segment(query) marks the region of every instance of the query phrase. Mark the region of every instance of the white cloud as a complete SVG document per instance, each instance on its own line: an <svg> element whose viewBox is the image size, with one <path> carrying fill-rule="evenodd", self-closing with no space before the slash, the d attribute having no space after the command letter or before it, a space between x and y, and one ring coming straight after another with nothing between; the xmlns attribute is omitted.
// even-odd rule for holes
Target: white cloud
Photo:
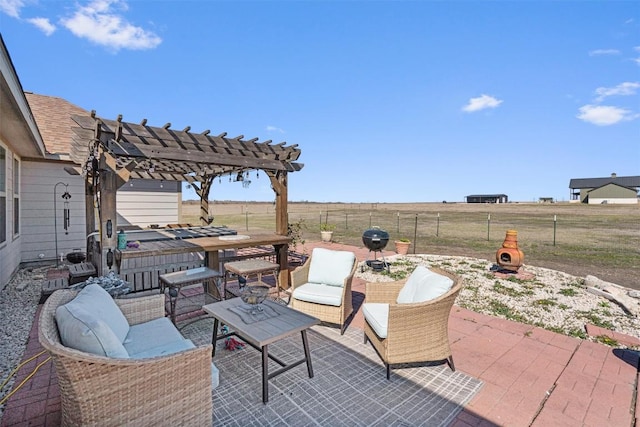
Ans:
<svg viewBox="0 0 640 427"><path fill-rule="evenodd" d="M616 55L620 54L620 51L616 49L597 49L589 52L589 56L595 56L612 55Z"/></svg>
<svg viewBox="0 0 640 427"><path fill-rule="evenodd" d="M274 132L283 133L284 135L285 131L282 129L274 126L268 125L266 128L267 131L270 132Z"/></svg>
<svg viewBox="0 0 640 427"><path fill-rule="evenodd" d="M480 97L472 98L469 100L468 104L461 109L466 112L474 112L489 108L495 108L499 106L503 101L491 96L483 94Z"/></svg>
<svg viewBox="0 0 640 427"><path fill-rule="evenodd" d="M607 126L616 124L622 121L627 121L636 119L639 116L633 114L629 111L618 107L610 106L586 105L579 109L580 113L576 117L579 119L592 124L600 126Z"/></svg>
<svg viewBox="0 0 640 427"><path fill-rule="evenodd" d="M635 95L637 90L640 88L640 82L625 82L613 87L608 88L606 87L600 87L595 90L597 96L596 101L600 102L607 97L612 96L626 96Z"/></svg>
<svg viewBox="0 0 640 427"><path fill-rule="evenodd" d="M0 11L14 18L20 18L20 9L25 6L25 1L21 0L0 0Z"/></svg>
<svg viewBox="0 0 640 427"><path fill-rule="evenodd" d="M125 11L129 8L126 2L119 0L95 0L85 6L81 6L77 9L71 18L64 19L60 22L75 35L89 40L97 44L116 51L123 49L141 50L154 48L160 44L162 40L159 36L152 32L127 22L115 9Z"/></svg>
<svg viewBox="0 0 640 427"><path fill-rule="evenodd" d="M49 36L55 32L56 28L47 18L33 18L25 20L35 26L48 36Z"/></svg>

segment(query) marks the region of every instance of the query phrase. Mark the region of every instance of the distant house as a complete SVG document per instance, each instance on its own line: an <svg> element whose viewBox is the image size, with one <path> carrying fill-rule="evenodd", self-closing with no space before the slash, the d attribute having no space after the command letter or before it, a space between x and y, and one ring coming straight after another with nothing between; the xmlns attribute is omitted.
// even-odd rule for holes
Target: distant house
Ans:
<svg viewBox="0 0 640 427"><path fill-rule="evenodd" d="M85 179L79 174L80 165L71 161L69 153L73 136L72 128L78 125L71 119L72 115L90 115L87 111L60 98L45 96L24 92L4 42L0 34L0 282L1 288L23 262L58 259L77 248L86 249ZM132 180L119 190L117 196L118 224L146 227L151 224L181 223L181 183L174 181ZM66 192L71 198L62 198ZM68 211L68 223L64 220Z"/></svg>
<svg viewBox="0 0 640 427"><path fill-rule="evenodd" d="M613 172L610 177L600 178L589 178L571 179L569 185L571 193L571 201L592 204L634 204L638 203L638 191L640 188L640 176L633 176L619 177Z"/></svg>
<svg viewBox="0 0 640 427"><path fill-rule="evenodd" d="M479 195L470 195L465 197L467 203L508 203L508 196L504 194L481 194Z"/></svg>

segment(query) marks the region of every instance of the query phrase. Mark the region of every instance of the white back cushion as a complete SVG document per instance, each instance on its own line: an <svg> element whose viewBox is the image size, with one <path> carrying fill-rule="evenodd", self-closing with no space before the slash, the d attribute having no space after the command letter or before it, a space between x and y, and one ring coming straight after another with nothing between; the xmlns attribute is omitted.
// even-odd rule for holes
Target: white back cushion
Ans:
<svg viewBox="0 0 640 427"><path fill-rule="evenodd" d="M100 286L96 284L92 284L83 288L73 300L56 310L56 314L63 307L81 307L93 316L94 320L100 320L109 326L118 339L122 343L126 337L129 331L129 324L125 317L111 296Z"/></svg>
<svg viewBox="0 0 640 427"><path fill-rule="evenodd" d="M129 356L122 343L107 323L99 319L91 312L81 305L68 303L68 304L60 306L56 309L55 317L62 344L71 348L101 356L117 358L128 358Z"/></svg>
<svg viewBox="0 0 640 427"><path fill-rule="evenodd" d="M396 301L398 304L422 302L437 298L450 290L453 284L453 279L434 272L423 266L417 266L410 276L405 284L399 293Z"/></svg>
<svg viewBox="0 0 640 427"><path fill-rule="evenodd" d="M356 258L354 253L349 251L337 251L320 248L314 248L312 252L310 268L309 269L308 282L312 283L323 284L342 287L344 285L344 281L350 274Z"/></svg>

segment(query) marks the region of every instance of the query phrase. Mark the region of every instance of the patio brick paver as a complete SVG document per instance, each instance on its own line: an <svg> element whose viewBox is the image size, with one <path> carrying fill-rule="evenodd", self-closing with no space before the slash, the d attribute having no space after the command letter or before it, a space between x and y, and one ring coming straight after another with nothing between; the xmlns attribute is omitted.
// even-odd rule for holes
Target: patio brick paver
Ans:
<svg viewBox="0 0 640 427"><path fill-rule="evenodd" d="M638 414L640 410L637 394L639 352L630 350L615 349L598 343L585 341L522 324L477 313L455 306L450 317L450 337L456 369L482 380L484 384L481 390L462 411L452 425L456 427L529 426L625 426L640 425ZM42 366L36 375L7 402L0 426L56 426L60 424L60 399L53 367L50 362ZM363 328L364 321L360 308L365 293L365 281L355 278L353 284L355 314L350 323L349 328ZM307 252L317 246L354 251L359 260L367 260L368 250L334 243L313 242L305 245ZM620 342L635 343L635 338L613 333L591 325L586 331L592 336L607 334ZM34 322L24 359L41 352ZM16 384L20 382L45 356L41 356L23 367L17 375Z"/></svg>

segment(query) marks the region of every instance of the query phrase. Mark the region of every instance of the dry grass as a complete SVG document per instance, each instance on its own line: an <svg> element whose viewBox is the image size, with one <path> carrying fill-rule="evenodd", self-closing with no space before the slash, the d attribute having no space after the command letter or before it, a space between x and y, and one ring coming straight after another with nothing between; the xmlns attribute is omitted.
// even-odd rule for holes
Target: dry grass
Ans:
<svg viewBox="0 0 640 427"><path fill-rule="evenodd" d="M320 239L319 224L326 221L335 224L334 241L362 247L361 233L371 226L378 226L389 232L391 241L405 236L414 242L410 252L447 255L461 255L493 260L509 228L517 230L519 244L525 255L525 263L560 270L583 277L589 274L628 287L640 289L640 205L589 205L566 203L545 204L531 203L485 204L443 203L372 204L314 203L289 203L290 223L302 222L303 240L312 241ZM273 231L275 227L274 205L270 203L218 203L210 203L215 225L223 224L242 232ZM197 223L199 204L187 201L183 205L183 222ZM554 246L554 215L556 219Z"/></svg>

